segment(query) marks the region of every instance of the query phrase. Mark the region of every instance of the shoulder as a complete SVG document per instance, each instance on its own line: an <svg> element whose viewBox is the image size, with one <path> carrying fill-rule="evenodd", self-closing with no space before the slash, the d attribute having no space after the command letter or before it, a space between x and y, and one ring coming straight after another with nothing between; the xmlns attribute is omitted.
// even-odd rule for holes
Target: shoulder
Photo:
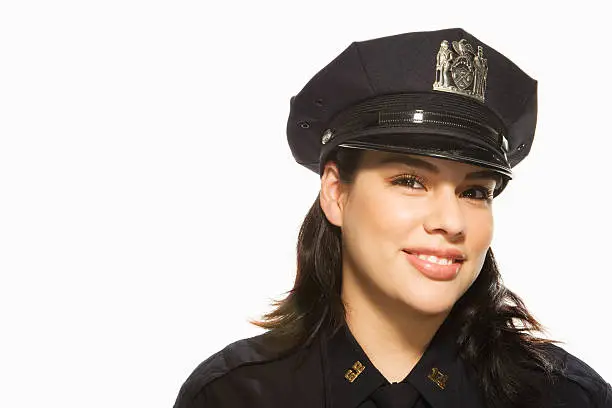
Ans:
<svg viewBox="0 0 612 408"><path fill-rule="evenodd" d="M235 341L209 357L197 366L181 387L174 406L176 408L188 408L231 405L240 406L261 396L262 387L269 389L278 389L287 377L286 373L296 365L297 356L304 355L297 350L286 349L270 337L269 332L260 335Z"/></svg>
<svg viewBox="0 0 612 408"><path fill-rule="evenodd" d="M552 394L559 403L569 407L577 406L586 407L598 407L612 408L612 388L595 370L582 360L556 345L548 344L547 348L553 357L557 366L555 371L557 372L552 388Z"/></svg>
<svg viewBox="0 0 612 408"><path fill-rule="evenodd" d="M235 369L247 364L254 364L266 362L274 359L275 355L270 349L266 347L266 336L264 334L243 339L234 342L226 346L221 350L213 354L197 366L186 382L205 385Z"/></svg>

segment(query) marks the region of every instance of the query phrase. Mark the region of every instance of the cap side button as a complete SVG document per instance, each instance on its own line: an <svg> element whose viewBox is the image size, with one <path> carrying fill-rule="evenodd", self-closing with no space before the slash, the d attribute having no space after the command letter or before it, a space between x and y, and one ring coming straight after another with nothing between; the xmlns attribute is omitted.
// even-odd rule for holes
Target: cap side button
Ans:
<svg viewBox="0 0 612 408"><path fill-rule="evenodd" d="M326 129L328 130L325 130L322 136L321 143L324 144L328 143L334 136L333 131L330 129Z"/></svg>

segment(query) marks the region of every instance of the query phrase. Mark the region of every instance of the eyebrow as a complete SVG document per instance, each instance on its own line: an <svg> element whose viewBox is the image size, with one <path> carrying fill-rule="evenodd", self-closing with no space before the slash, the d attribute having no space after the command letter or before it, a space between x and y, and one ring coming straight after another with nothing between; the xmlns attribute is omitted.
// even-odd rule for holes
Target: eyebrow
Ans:
<svg viewBox="0 0 612 408"><path fill-rule="evenodd" d="M481 179L490 179L495 181L498 186L502 181L502 178L500 174L496 172L488 170L484 170L486 171L480 171L474 172L467 174L465 178L466 180Z"/></svg>
<svg viewBox="0 0 612 408"><path fill-rule="evenodd" d="M406 156L386 156L376 162L376 164L404 164L409 166L426 170L431 172L437 174L439 173L439 169L434 165L426 161L417 158Z"/></svg>
<svg viewBox="0 0 612 408"><path fill-rule="evenodd" d="M376 164L404 164L414 168L418 168L429 171L435 174L439 174L439 170L437 166L424 160L408 156L386 156L376 162ZM490 179L495 181L498 186L502 181L502 177L497 172L490 170L483 170L481 171L471 172L466 175L465 180L484 179Z"/></svg>

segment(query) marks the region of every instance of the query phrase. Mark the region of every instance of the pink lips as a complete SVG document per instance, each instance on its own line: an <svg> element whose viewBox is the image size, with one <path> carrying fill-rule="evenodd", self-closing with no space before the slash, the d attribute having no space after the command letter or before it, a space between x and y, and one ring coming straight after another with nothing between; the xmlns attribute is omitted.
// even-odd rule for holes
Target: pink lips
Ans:
<svg viewBox="0 0 612 408"><path fill-rule="evenodd" d="M452 280L457 275L462 264L466 260L462 252L454 249L443 249L421 248L411 248L403 250L412 266L424 275L432 280L443 281ZM440 258L448 258L454 260L450 265L442 265L419 258L418 255L433 255Z"/></svg>

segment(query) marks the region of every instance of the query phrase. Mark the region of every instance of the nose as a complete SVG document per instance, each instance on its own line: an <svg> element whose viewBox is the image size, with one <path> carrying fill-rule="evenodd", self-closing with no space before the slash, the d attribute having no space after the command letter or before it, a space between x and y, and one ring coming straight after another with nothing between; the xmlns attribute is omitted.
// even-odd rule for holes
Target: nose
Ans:
<svg viewBox="0 0 612 408"><path fill-rule="evenodd" d="M465 235L465 227L466 229L465 217L460 200L457 196L453 188L448 188L440 189L433 194L429 203L429 210L425 218L424 227L427 232L431 234L442 234L451 240L455 240L459 239Z"/></svg>

